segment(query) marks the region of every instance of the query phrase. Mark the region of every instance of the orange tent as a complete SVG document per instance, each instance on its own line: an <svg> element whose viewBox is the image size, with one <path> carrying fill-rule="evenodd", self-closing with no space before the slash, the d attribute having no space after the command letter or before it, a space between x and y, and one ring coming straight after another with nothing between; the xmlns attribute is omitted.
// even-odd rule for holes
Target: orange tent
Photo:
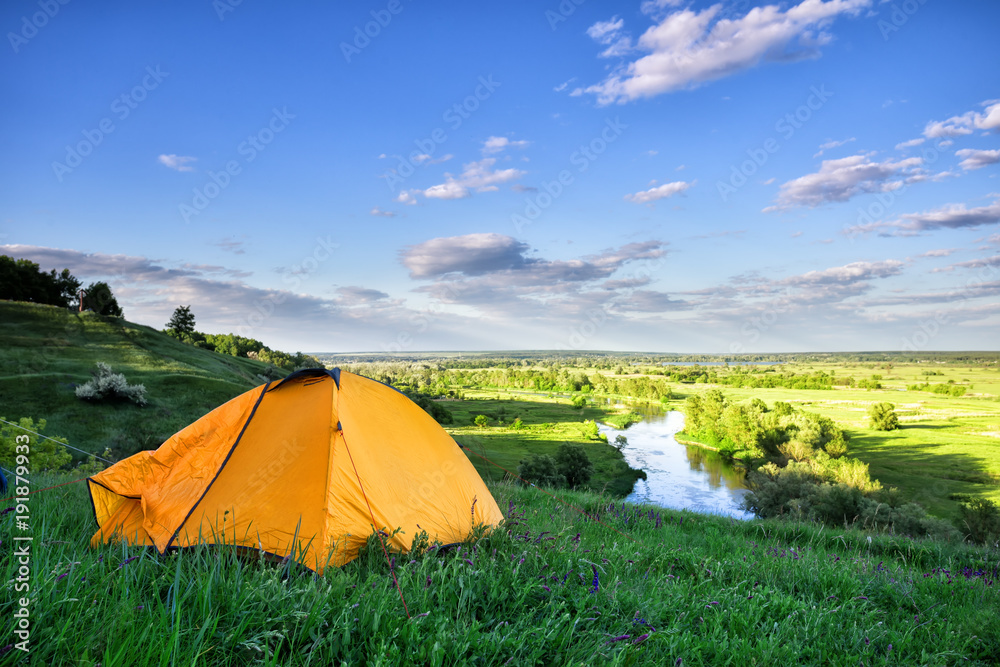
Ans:
<svg viewBox="0 0 1000 667"><path fill-rule="evenodd" d="M504 519L489 490L456 442L424 410L390 386L340 370L311 369L295 372L276 384L269 383L238 396L175 434L155 451L141 452L88 479L88 487L99 529L90 542L93 547L117 538L131 544L155 546L159 551L205 543L245 547L295 559L320 573L327 564L342 565L355 558L375 527L391 535L386 544L405 552L422 530L431 542L462 542L475 525L495 526Z"/></svg>

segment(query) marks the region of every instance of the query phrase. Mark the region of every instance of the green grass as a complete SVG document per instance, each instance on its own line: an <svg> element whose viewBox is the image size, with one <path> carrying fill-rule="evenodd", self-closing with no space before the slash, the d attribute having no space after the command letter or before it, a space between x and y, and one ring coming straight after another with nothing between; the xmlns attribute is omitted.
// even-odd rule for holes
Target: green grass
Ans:
<svg viewBox="0 0 1000 667"><path fill-rule="evenodd" d="M0 417L15 422L22 416L48 421L45 434L66 437L73 446L98 454L110 446L118 456L145 449L153 449L178 430L228 400L262 383L257 374L265 371L265 363L227 356L187 345L146 326L50 306L0 301ZM87 381L99 360L110 364L115 371L123 373L131 384L145 384L149 405L141 407L130 404L91 404L75 398L74 387Z"/></svg>
<svg viewBox="0 0 1000 667"><path fill-rule="evenodd" d="M471 547L394 558L395 572L411 615L408 619L378 547L341 569L331 568L321 577L210 546L160 555L151 550L113 546L89 549L86 542L96 528L82 483L33 495L30 513L32 543L30 592L13 592L18 564L7 547L0 554L0 573L6 593L0 597L0 618L11 619L20 596L30 596L31 654L8 651L0 664L119 665L450 665L454 664L579 665L756 665L815 664L990 665L1000 656L1000 559L996 550L879 535L869 539L860 532L764 521L749 522L613 503L610 498L563 490L558 497L600 519L591 520L535 490L490 483L508 523ZM0 537L7 546L16 530L13 512L0 518ZM39 475L31 480L36 489L61 480ZM7 621L1 647L15 641Z"/></svg>
<svg viewBox="0 0 1000 667"><path fill-rule="evenodd" d="M630 468L619 451L604 441L586 437L584 420L603 420L617 412L614 408L595 406L575 410L566 400L550 399L543 394L493 392L465 390L465 400L444 402L455 418L455 424L446 428L457 441L471 450L469 457L485 480L501 480L505 474L497 465L516 474L520 460L534 454L554 455L559 446L565 443L581 445L594 465L594 474L588 485L589 489L600 492L605 490L613 495L624 496L631 492L634 483L643 473ZM479 414L490 416L490 424L483 429L470 423ZM515 430L510 426L518 416L523 421L523 428ZM488 458L494 465L482 459Z"/></svg>

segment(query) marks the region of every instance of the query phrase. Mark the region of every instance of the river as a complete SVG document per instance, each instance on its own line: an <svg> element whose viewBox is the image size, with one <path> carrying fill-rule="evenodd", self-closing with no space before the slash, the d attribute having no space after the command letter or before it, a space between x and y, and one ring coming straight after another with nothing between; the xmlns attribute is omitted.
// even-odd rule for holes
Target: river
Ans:
<svg viewBox="0 0 1000 667"><path fill-rule="evenodd" d="M683 428L685 418L681 412L671 411L664 413L647 412L641 421L622 431L604 424L600 427L612 444L618 434L625 435L629 443L622 452L630 466L643 469L647 475L647 480L637 480L632 493L625 499L630 502L654 504L669 508L724 515L748 520L754 516L739 509L739 503L746 493L744 473L728 463L716 452L693 446L681 445L673 436Z"/></svg>

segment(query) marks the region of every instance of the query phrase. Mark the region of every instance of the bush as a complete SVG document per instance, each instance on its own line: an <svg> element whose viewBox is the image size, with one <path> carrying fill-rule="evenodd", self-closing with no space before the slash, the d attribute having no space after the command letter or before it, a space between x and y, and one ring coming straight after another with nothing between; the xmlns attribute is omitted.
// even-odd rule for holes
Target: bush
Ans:
<svg viewBox="0 0 1000 667"><path fill-rule="evenodd" d="M962 503L960 507L961 524L964 529L968 531L969 539L974 542L982 544L994 544L1000 541L1000 507L989 499L971 498Z"/></svg>
<svg viewBox="0 0 1000 667"><path fill-rule="evenodd" d="M485 415L481 414L476 416L473 421L475 425L481 428L486 427L489 423L489 418Z"/></svg>
<svg viewBox="0 0 1000 667"><path fill-rule="evenodd" d="M583 447L578 445L564 444L558 448L555 458L558 473L563 476L570 487L576 488L588 483L593 473L594 467Z"/></svg>
<svg viewBox="0 0 1000 667"><path fill-rule="evenodd" d="M128 400L141 406L147 403L144 385L129 385L122 374L113 372L110 366L102 362L97 362L97 369L93 374L93 378L86 383L77 387L75 391L77 397L86 400L96 401L115 400Z"/></svg>
<svg viewBox="0 0 1000 667"><path fill-rule="evenodd" d="M25 453L23 449L19 451L17 446L27 444L29 448L27 466L30 473L61 468L71 461L72 457L63 445L68 443L65 438L52 437L40 438L29 432L42 433L46 426L46 420L42 419L36 423L31 418L23 417L17 420L18 427L0 421L0 465L14 472L18 467L17 455ZM6 422L6 417L0 417ZM14 484L13 478L9 483Z"/></svg>
<svg viewBox="0 0 1000 667"><path fill-rule="evenodd" d="M555 460L547 455L533 455L529 458L521 461L518 468L518 476L527 483L545 486L558 487L565 485L566 479L559 471Z"/></svg>
<svg viewBox="0 0 1000 667"><path fill-rule="evenodd" d="M894 410L894 404L886 402L881 402L869 406L868 413L871 429L881 431L889 431L897 429L899 426L898 418Z"/></svg>

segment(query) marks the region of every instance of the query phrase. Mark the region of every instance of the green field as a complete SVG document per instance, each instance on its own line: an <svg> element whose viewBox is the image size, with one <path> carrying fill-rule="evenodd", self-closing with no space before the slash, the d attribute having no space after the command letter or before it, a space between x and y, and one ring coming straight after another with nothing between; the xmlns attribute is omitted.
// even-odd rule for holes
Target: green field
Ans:
<svg viewBox="0 0 1000 667"><path fill-rule="evenodd" d="M800 373L822 370L840 376L868 377L881 373L883 390L863 390L837 387L831 390L768 388L735 388L702 384L672 385L680 397L672 406L682 409L682 399L690 393L718 387L733 400L760 398L770 405L779 400L789 402L799 408L828 416L844 427L850 436L849 454L869 464L871 475L884 485L898 487L906 497L924 505L931 513L950 518L957 516L958 503L949 496L960 494L1000 501L1000 369L940 363L893 363L891 370L869 364L831 363L785 364L782 369ZM902 428L891 432L879 432L869 429L866 408L875 401L895 403ZM945 383L949 380L971 388L964 397L944 396L925 391L906 391L906 386L924 382ZM933 371L942 375L926 376L924 371Z"/></svg>
<svg viewBox="0 0 1000 667"><path fill-rule="evenodd" d="M470 458L483 478L489 480L502 480L505 475L504 469L516 474L519 461L533 454L554 455L559 446L565 443L581 445L594 465L594 475L587 488L599 492L606 491L613 495L624 496L631 492L634 483L641 473L630 468L619 451L602 440L586 437L584 419L602 421L622 410L609 407L589 406L581 410L573 408L566 400L550 399L542 395L519 394L467 390L464 400L442 402L454 413L455 425L447 428L457 441L471 450ZM481 428L470 423L479 413L491 417L491 425ZM509 425L518 417L523 421L523 428L515 430ZM496 422L503 418L503 426Z"/></svg>

